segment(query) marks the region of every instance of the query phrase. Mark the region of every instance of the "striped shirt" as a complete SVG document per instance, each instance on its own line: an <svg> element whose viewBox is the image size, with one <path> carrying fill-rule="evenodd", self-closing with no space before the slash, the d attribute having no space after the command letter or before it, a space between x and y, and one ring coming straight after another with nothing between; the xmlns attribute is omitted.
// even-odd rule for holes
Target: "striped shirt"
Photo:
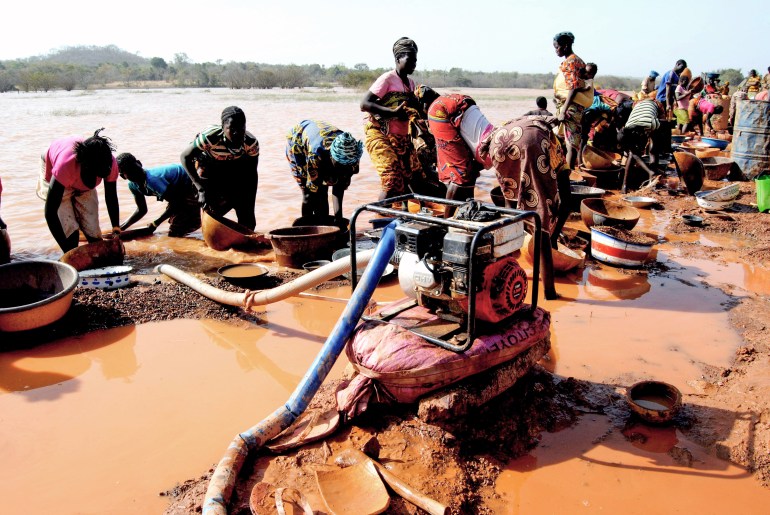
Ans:
<svg viewBox="0 0 770 515"><path fill-rule="evenodd" d="M650 130L656 130L661 126L658 117L658 108L655 102L650 99L640 101L634 105L625 126L626 128L639 127Z"/></svg>
<svg viewBox="0 0 770 515"><path fill-rule="evenodd" d="M213 159L220 161L223 160L234 160L242 157L249 156L255 157L259 155L259 145L257 140L250 132L246 131L243 144L237 148L230 147L226 139L221 125L208 127L196 136L194 142L194 146Z"/></svg>

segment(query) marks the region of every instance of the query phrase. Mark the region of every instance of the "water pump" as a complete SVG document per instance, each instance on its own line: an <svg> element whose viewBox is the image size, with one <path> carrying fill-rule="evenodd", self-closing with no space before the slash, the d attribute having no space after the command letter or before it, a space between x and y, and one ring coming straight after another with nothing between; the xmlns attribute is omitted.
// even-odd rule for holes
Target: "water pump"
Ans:
<svg viewBox="0 0 770 515"><path fill-rule="evenodd" d="M463 202L440 199L412 194L363 206L351 217L351 234L355 234L354 223L360 211L369 210L393 216L400 221L395 229L396 249L392 260L398 267L399 284L406 295L414 299L414 303L434 313L441 322L428 331L418 328L410 329L433 343L457 351L465 350L473 341L477 327L486 332L495 331L495 326L522 314L528 287L527 276L514 257L523 244L525 221L538 231L540 224L537 213L497 207L475 201ZM389 207L398 200L419 205L418 209L403 212ZM536 307L537 281L533 281L532 303L527 312ZM534 272L538 278L539 246L535 247ZM378 316L384 322L397 314L387 312ZM452 218L445 218L440 214L452 209L456 210Z"/></svg>

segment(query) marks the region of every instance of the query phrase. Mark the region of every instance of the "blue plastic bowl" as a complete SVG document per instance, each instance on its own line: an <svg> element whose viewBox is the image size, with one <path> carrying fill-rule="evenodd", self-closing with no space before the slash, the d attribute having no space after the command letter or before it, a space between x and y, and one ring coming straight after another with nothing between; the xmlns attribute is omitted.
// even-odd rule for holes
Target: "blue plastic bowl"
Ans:
<svg viewBox="0 0 770 515"><path fill-rule="evenodd" d="M726 140L721 140L719 139L702 137L701 140L704 143L708 144L709 146L717 148L723 151L727 146L729 142Z"/></svg>

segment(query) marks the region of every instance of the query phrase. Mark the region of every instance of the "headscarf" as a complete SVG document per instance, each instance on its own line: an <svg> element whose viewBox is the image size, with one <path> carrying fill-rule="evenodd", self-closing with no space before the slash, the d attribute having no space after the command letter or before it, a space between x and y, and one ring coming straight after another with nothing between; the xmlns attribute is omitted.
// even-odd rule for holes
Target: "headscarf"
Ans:
<svg viewBox="0 0 770 515"><path fill-rule="evenodd" d="M649 76L653 78L657 78L659 75L659 73L657 71L653 70L651 72L650 70Z"/></svg>
<svg viewBox="0 0 770 515"><path fill-rule="evenodd" d="M417 99L420 103L432 102L441 95L440 94L428 86L421 84L415 88L415 95Z"/></svg>
<svg viewBox="0 0 770 515"><path fill-rule="evenodd" d="M333 159L340 164L348 166L356 164L361 158L363 151L363 142L356 140L350 133L344 132L335 137L330 148L330 153Z"/></svg>
<svg viewBox="0 0 770 515"><path fill-rule="evenodd" d="M229 119L237 122L241 122L245 124L246 120L245 114L243 110L236 106L229 106L224 109L221 114L221 122L224 124L225 121Z"/></svg>
<svg viewBox="0 0 770 515"><path fill-rule="evenodd" d="M402 37L395 42L393 46L393 51L394 57L398 58L399 55L406 53L417 53L418 49L416 43L411 39L406 37Z"/></svg>
<svg viewBox="0 0 770 515"><path fill-rule="evenodd" d="M560 32L555 35L553 39L557 44L559 40L565 39L569 40L570 44L574 43L575 38L573 34L570 32L566 31L564 32Z"/></svg>

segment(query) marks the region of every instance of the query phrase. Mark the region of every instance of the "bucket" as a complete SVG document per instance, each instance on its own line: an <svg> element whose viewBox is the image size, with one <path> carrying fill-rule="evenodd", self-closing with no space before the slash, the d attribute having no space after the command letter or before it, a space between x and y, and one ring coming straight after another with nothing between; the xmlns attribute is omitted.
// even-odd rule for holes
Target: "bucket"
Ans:
<svg viewBox="0 0 770 515"><path fill-rule="evenodd" d="M731 156L738 166L744 178L750 180L756 178L764 170L770 169L770 102L758 100L738 100L733 136Z"/></svg>
<svg viewBox="0 0 770 515"><path fill-rule="evenodd" d="M757 177L755 181L756 185L757 207L760 212L765 212L770 210L770 173L764 172L763 174Z"/></svg>

